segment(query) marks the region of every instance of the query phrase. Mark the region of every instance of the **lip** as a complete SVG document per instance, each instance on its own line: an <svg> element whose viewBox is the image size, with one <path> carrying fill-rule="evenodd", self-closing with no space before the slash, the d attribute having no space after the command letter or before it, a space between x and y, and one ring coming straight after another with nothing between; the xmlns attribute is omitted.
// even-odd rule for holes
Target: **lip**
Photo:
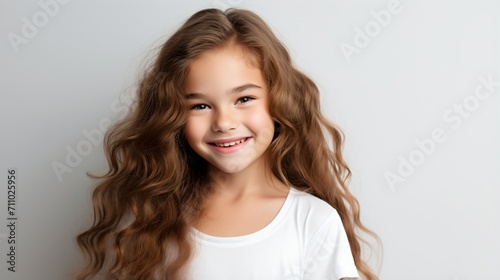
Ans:
<svg viewBox="0 0 500 280"><path fill-rule="evenodd" d="M252 137L234 137L232 138L220 139L209 143L209 146L216 151L220 153L226 154L233 153L237 151L246 146L246 144L250 141ZM227 147L221 147L214 144L216 143L218 144L232 142L242 139L245 139L245 141L239 144L233 146Z"/></svg>

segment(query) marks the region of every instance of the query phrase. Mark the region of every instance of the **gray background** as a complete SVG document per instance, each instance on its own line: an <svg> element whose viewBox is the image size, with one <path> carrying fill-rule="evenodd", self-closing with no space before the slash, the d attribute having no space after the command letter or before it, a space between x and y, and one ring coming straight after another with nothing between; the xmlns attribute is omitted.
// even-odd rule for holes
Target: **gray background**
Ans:
<svg viewBox="0 0 500 280"><path fill-rule="evenodd" d="M346 158L353 172L352 189L359 199L365 224L379 234L384 244L384 257L380 270L381 280L447 280L498 279L500 252L499 169L500 163L499 84L486 90L480 79L499 81L500 1L346 1L251 1L245 0L189 1L75 1L4 1L0 3L0 175L0 279L67 279L82 264L74 237L91 223L90 192L95 182L85 175L86 171L101 173L106 168L100 137L108 122L122 117L133 93L138 71L152 49L164 40L191 14L202 8L238 6L250 9L265 18L289 49L298 67L314 79L322 92L322 104L325 114L346 133ZM18 169L17 218L17 261L15 274L7 271L7 170L10 166ZM401 181L391 184L385 179L389 172L400 177ZM382 10L392 11L390 20L381 21ZM53 165L66 166L66 171L58 176ZM375 268L380 261L375 255L370 261ZM431 145L427 139L440 132ZM355 52L346 55L346 47ZM417 143L428 143L422 149ZM477 86L481 95L474 95Z"/></svg>

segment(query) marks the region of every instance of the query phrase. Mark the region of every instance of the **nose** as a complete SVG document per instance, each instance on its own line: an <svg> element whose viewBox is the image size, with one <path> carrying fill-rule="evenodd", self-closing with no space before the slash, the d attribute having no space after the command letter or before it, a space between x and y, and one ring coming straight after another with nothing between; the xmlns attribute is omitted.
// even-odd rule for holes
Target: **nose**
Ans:
<svg viewBox="0 0 500 280"><path fill-rule="evenodd" d="M235 114L229 110L217 110L213 116L212 129L213 132L220 132L225 133L231 130L233 130L237 128L238 122L237 122Z"/></svg>

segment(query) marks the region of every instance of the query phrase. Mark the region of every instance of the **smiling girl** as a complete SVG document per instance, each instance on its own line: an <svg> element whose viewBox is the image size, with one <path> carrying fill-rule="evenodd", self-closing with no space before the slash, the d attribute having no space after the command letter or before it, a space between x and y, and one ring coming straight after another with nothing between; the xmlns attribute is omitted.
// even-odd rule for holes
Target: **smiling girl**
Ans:
<svg viewBox="0 0 500 280"><path fill-rule="evenodd" d="M377 279L361 257L361 245L356 228L371 234L360 222L358 202L349 191L347 184L350 172L342 156L342 133L321 115L318 89L310 79L293 67L288 52L263 21L250 11L231 9L225 12L208 8L195 14L162 46L157 59L145 74L139 86L137 102L128 118L115 125L106 135L105 144L110 169L93 193L94 223L90 229L79 235L77 241L88 260L88 266L78 274L78 279L89 279L101 272L106 279L189 279L196 280L233 279L336 279ZM328 136L333 140L333 151L329 149Z"/></svg>

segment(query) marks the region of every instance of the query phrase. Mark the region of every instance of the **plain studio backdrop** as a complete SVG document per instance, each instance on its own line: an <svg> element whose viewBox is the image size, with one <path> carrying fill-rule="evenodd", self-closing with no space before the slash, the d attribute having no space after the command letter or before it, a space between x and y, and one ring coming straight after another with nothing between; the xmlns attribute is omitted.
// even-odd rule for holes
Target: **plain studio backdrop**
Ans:
<svg viewBox="0 0 500 280"><path fill-rule="evenodd" d="M315 80L321 92L323 113L344 131L346 159L353 172L351 188L360 201L363 222L381 236L384 246L380 275L382 280L451 280L500 279L500 233L500 129L499 125L500 75L499 63L500 1L411 1L407 0L347 1L253 1L245 0L167 1L163 0L131 1L34 0L30 1L2 1L0 5L0 175L0 280L51 280L66 279L83 264L74 237L91 224L90 194L95 182L84 174L88 171L100 174L107 170L102 148L102 136L110 122L123 116L134 92L138 71L146 58L194 12L207 7L227 8L233 6L253 10L265 19L288 48L297 66ZM16 182L8 182L8 170L16 170ZM376 267L380 261L375 254L370 262ZM17 192L8 193L9 187Z"/></svg>

